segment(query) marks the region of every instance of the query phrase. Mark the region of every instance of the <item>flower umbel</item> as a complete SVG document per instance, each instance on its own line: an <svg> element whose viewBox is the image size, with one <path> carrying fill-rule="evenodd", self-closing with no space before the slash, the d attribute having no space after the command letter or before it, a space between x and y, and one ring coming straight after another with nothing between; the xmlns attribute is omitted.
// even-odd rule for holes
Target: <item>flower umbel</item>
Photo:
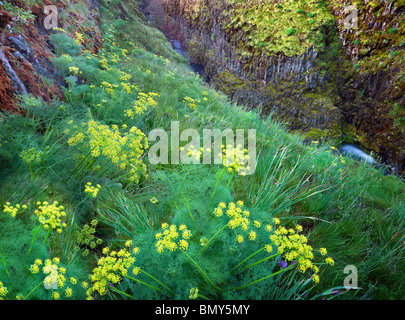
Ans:
<svg viewBox="0 0 405 320"><path fill-rule="evenodd" d="M162 224L163 233L156 234L156 239L158 240L156 244L157 249L158 253L162 253L166 249L173 251L180 249L186 251L189 245L187 240L191 238L192 236L191 232L187 228L185 225L181 225L178 230L176 225L169 226L166 224Z"/></svg>

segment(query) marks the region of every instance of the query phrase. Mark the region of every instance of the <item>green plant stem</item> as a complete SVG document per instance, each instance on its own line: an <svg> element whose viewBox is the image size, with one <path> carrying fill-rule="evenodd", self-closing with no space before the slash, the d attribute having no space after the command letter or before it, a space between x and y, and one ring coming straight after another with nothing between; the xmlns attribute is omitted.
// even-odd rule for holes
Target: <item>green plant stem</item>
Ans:
<svg viewBox="0 0 405 320"><path fill-rule="evenodd" d="M207 297L203 295L198 293L198 297L199 297L205 300L212 300Z"/></svg>
<svg viewBox="0 0 405 320"><path fill-rule="evenodd" d="M11 278L9 273L7 267L5 260L3 257L2 253L0 251L0 257L4 266L5 270L6 273L9 278Z"/></svg>
<svg viewBox="0 0 405 320"><path fill-rule="evenodd" d="M271 256L265 258L254 263L243 268L243 270L247 269L263 262L273 258L279 255L280 255L280 253L276 253L278 254L275 254Z"/></svg>
<svg viewBox="0 0 405 320"><path fill-rule="evenodd" d="M224 167L221 172L220 175L219 179L217 179L215 187L211 197L211 199L213 198L216 192L217 188L217 186L218 186L220 182L222 182L223 179L225 175L226 171L226 167Z"/></svg>
<svg viewBox="0 0 405 320"><path fill-rule="evenodd" d="M197 232L197 229L192 213L188 202L185 198L183 202L185 204L188 210L189 214L190 217L193 223L193 227L195 232Z"/></svg>
<svg viewBox="0 0 405 320"><path fill-rule="evenodd" d="M168 287L160 281L154 277L143 270L140 270L141 272L152 279L157 282L173 294L175 295L175 292Z"/></svg>
<svg viewBox="0 0 405 320"><path fill-rule="evenodd" d="M233 171L227 185L227 189L235 176L236 171L234 169Z"/></svg>
<svg viewBox="0 0 405 320"><path fill-rule="evenodd" d="M231 272L237 268L241 265L246 261L250 259L251 258L265 249L265 247L264 247L260 249L243 260L237 265L230 270L230 272Z"/></svg>
<svg viewBox="0 0 405 320"><path fill-rule="evenodd" d="M290 265L290 266L284 269L278 271L262 278L252 282L245 285L243 285L239 287L233 288L235 290L239 289L243 289L249 286L253 285L257 283L265 280L269 278L279 274L287 271L295 267L295 265Z"/></svg>
<svg viewBox="0 0 405 320"><path fill-rule="evenodd" d="M27 162L27 164L30 172L31 182L34 178L33 167L32 162L28 162L30 163Z"/></svg>
<svg viewBox="0 0 405 320"><path fill-rule="evenodd" d="M181 250L181 251L190 261L197 269L200 273L207 281L210 285L216 289L221 291L222 289L214 284L212 281L205 273L197 263L197 262L188 255L185 251Z"/></svg>
<svg viewBox="0 0 405 320"><path fill-rule="evenodd" d="M133 299L135 299L134 297L122 291L117 289L118 288L112 287L110 287L111 289L112 290L123 295Z"/></svg>
<svg viewBox="0 0 405 320"><path fill-rule="evenodd" d="M76 166L72 171L71 175L69 177L65 182L67 182L76 172L83 162L84 162L94 149L95 147L91 149L84 157Z"/></svg>
<svg viewBox="0 0 405 320"><path fill-rule="evenodd" d="M49 139L50 135L51 136L53 129L51 131L48 136L48 132L52 125L52 123L54 119L59 111L59 108L58 108L52 117L50 122L44 135L44 139L42 145L44 147Z"/></svg>
<svg viewBox="0 0 405 320"><path fill-rule="evenodd" d="M51 231L51 228L49 228L45 237L42 243L43 245L45 243L49 236Z"/></svg>
<svg viewBox="0 0 405 320"><path fill-rule="evenodd" d="M27 300L27 298L41 286L44 282L45 281L41 281L36 287L29 292L27 296L25 296L23 300Z"/></svg>
<svg viewBox="0 0 405 320"><path fill-rule="evenodd" d="M162 293L162 290L157 288L142 281L134 278L130 276L126 275L124 277L129 279L131 280L139 283L155 290L161 293Z"/></svg>
<svg viewBox="0 0 405 320"><path fill-rule="evenodd" d="M42 224L38 227L38 231L37 232L32 239L28 253L29 254L31 252L32 248L32 246L34 242L38 237L39 234L42 230Z"/></svg>
<svg viewBox="0 0 405 320"><path fill-rule="evenodd" d="M225 225L210 238L204 247L200 250L199 255L201 255L207 248L212 241L227 227L227 224Z"/></svg>

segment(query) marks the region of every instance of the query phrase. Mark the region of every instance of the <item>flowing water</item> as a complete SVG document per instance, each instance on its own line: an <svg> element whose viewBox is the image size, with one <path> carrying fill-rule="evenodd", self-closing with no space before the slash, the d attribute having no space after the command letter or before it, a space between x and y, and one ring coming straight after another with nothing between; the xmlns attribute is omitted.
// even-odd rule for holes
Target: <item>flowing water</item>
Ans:
<svg viewBox="0 0 405 320"><path fill-rule="evenodd" d="M341 154L346 154L353 157L353 158L373 164L377 163L375 159L366 153L357 146L352 144L343 144L339 150Z"/></svg>
<svg viewBox="0 0 405 320"><path fill-rule="evenodd" d="M186 59L188 60L190 67L194 73L196 73L208 83L210 83L210 78L208 74L207 74L205 70L204 65L192 62L192 60L185 50L182 47L179 41L175 39L169 40L172 45L173 49L181 55Z"/></svg>

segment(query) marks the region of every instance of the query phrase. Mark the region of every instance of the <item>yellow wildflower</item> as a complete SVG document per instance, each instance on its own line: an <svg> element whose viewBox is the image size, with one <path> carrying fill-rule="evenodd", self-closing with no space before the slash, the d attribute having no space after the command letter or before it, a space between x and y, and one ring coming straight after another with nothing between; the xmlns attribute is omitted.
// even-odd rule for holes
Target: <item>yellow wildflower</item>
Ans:
<svg viewBox="0 0 405 320"><path fill-rule="evenodd" d="M85 186L85 193L93 198L96 198L100 189L101 189L101 187L98 183L96 186L93 186L91 182L87 182L87 184Z"/></svg>
<svg viewBox="0 0 405 320"><path fill-rule="evenodd" d="M249 232L249 240L254 241L256 238L256 232L254 232L253 230Z"/></svg>
<svg viewBox="0 0 405 320"><path fill-rule="evenodd" d="M164 231L162 236L160 232L158 238L157 236L157 241L156 245L158 253L162 253L166 249L173 251L177 250L179 248L183 250L187 250L189 245L186 240L190 239L192 235L185 225L181 225L182 233L181 239L179 239L180 235L177 229L177 225L171 225L170 227L166 224L162 224L162 228Z"/></svg>
<svg viewBox="0 0 405 320"><path fill-rule="evenodd" d="M73 292L71 288L67 287L65 290L65 296L67 297L71 297Z"/></svg>
<svg viewBox="0 0 405 320"><path fill-rule="evenodd" d="M328 257L325 259L325 261L326 263L332 266L335 264L334 260L332 258Z"/></svg>
<svg viewBox="0 0 405 320"><path fill-rule="evenodd" d="M239 243L242 243L244 240L243 236L241 235L237 235L235 240Z"/></svg>

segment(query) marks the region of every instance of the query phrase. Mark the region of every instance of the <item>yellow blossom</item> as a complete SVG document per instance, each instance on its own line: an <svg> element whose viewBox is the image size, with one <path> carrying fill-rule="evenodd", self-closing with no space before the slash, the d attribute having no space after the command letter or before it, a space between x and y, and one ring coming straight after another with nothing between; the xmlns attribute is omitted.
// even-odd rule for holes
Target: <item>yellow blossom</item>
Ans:
<svg viewBox="0 0 405 320"><path fill-rule="evenodd" d="M67 297L71 297L73 292L71 288L67 287L65 290L65 296Z"/></svg>
<svg viewBox="0 0 405 320"><path fill-rule="evenodd" d="M253 230L249 232L249 240L254 241L256 238L256 232L254 232Z"/></svg>
<svg viewBox="0 0 405 320"><path fill-rule="evenodd" d="M239 243L242 243L244 240L243 236L241 235L237 235L235 240Z"/></svg>
<svg viewBox="0 0 405 320"><path fill-rule="evenodd" d="M98 183L96 186L93 186L91 182L87 182L87 184L85 186L85 193L93 198L96 198L100 189L101 189L101 187Z"/></svg>
<svg viewBox="0 0 405 320"><path fill-rule="evenodd" d="M333 266L335 263L333 259L329 257L327 257L326 259L325 257L325 262L330 265Z"/></svg>
<svg viewBox="0 0 405 320"><path fill-rule="evenodd" d="M164 230L163 235L159 232L158 235L156 245L158 253L162 253L166 249L170 251L174 251L179 248L183 250L187 250L189 243L185 240L191 239L192 235L185 225L181 225L182 232L181 239L180 234L177 230L177 225L170 225L170 226L166 223L161 225L163 230Z"/></svg>

